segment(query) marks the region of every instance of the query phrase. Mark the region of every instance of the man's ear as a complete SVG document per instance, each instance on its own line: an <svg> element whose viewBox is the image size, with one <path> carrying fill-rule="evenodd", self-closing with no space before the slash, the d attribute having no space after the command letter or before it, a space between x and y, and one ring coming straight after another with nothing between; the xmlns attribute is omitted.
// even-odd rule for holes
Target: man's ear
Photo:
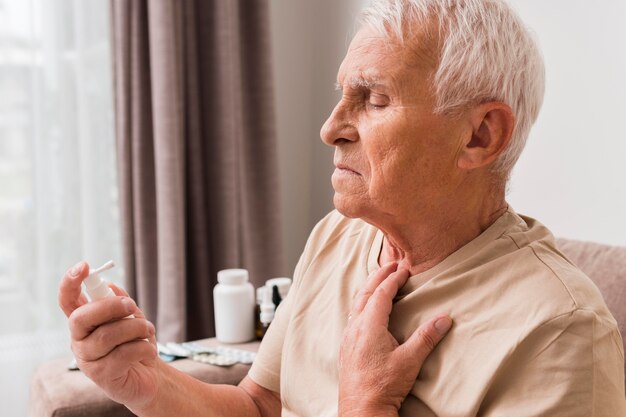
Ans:
<svg viewBox="0 0 626 417"><path fill-rule="evenodd" d="M463 147L460 152L457 164L460 169L473 169L483 167L493 162L509 144L515 123L515 118L511 108L507 105L501 102L487 102L477 106L470 111L470 120L472 128L471 136L463 143Z"/></svg>

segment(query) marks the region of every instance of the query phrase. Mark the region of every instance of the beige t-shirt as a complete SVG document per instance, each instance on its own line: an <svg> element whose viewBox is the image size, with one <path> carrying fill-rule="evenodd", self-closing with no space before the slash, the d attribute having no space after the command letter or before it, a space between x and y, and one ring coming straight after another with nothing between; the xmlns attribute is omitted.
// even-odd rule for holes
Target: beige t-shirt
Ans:
<svg viewBox="0 0 626 417"><path fill-rule="evenodd" d="M401 344L422 323L438 313L448 312L454 320L453 328L426 361L410 393L402 405L400 416L427 417L540 417L626 417L624 393L624 355L622 341L615 322L595 285L556 249L552 234L537 221L509 210L484 232L431 269L412 277L400 291L390 318L390 331ZM382 232L359 219L349 219L334 211L319 223L312 233L296 269L292 289L279 308L249 374L255 382L282 395L282 416L316 417L337 416L338 380L338 355L342 334L354 296L363 285L369 273L378 269L377 259L382 246Z"/></svg>

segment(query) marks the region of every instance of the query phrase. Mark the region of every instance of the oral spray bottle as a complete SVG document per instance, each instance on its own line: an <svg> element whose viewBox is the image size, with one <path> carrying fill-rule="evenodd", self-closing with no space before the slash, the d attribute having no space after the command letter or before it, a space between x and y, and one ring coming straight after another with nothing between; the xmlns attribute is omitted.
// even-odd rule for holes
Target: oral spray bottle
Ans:
<svg viewBox="0 0 626 417"><path fill-rule="evenodd" d="M116 296L108 285L108 283L105 279L101 278L99 274L107 270L112 269L115 265L112 260L106 263L101 267L94 270L92 269L89 270L89 276L84 281L86 291L92 301L95 301L104 298Z"/></svg>
<svg viewBox="0 0 626 417"><path fill-rule="evenodd" d="M116 265L112 260L107 262L99 268L94 270L90 269L88 277L84 281L86 291L92 301L94 301L109 297L114 297L115 294L108 285L108 281L100 277L100 273L111 269ZM128 318L134 318L134 315L129 315Z"/></svg>
<svg viewBox="0 0 626 417"><path fill-rule="evenodd" d="M94 301L109 297L114 297L115 294L108 285L108 283L105 279L101 278L99 274L107 270L112 269L115 265L112 260L94 270L90 268L88 277L83 282L85 286L85 289L91 301ZM75 357L68 365L68 370L79 370ZM134 318L134 315L129 315L128 318Z"/></svg>

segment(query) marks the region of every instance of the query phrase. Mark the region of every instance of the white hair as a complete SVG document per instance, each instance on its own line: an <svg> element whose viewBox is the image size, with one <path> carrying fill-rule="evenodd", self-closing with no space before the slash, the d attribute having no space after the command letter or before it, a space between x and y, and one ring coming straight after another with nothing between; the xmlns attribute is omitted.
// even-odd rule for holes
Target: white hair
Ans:
<svg viewBox="0 0 626 417"><path fill-rule="evenodd" d="M385 36L395 36L401 41L417 32L425 32L434 24L438 33L439 44L438 67L433 80L437 113L452 112L470 104L491 101L501 101L511 107L516 120L510 143L494 163L493 169L508 177L524 147L532 125L536 120L543 101L545 76L542 56L529 30L506 2L502 0L372 0L369 6L362 11L359 20L361 24L378 31Z"/></svg>

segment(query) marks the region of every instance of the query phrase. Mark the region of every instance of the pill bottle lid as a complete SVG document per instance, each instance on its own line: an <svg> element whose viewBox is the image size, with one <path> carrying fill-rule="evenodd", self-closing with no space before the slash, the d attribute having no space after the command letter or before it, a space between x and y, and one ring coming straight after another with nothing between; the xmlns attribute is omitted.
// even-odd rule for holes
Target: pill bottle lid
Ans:
<svg viewBox="0 0 626 417"><path fill-rule="evenodd" d="M286 297L289 291L292 284L291 278L285 277L277 277L279 278L274 278L266 280L266 286L271 289L273 286L277 286L280 295L283 300Z"/></svg>
<svg viewBox="0 0 626 417"><path fill-rule="evenodd" d="M217 277L218 283L226 285L238 285L245 284L248 280L249 275L247 269L226 269L218 272Z"/></svg>

